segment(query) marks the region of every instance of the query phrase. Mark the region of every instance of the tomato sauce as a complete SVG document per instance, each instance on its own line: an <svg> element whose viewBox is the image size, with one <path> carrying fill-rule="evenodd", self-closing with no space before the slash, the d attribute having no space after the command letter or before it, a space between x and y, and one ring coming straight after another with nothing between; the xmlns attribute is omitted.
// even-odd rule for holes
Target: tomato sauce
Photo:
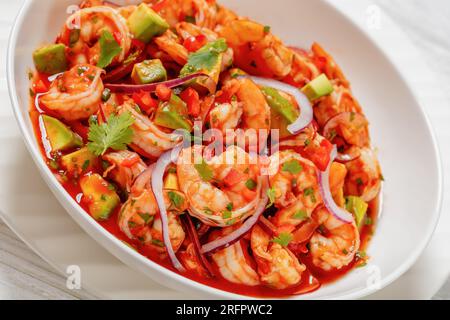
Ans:
<svg viewBox="0 0 450 320"><path fill-rule="evenodd" d="M234 284L221 277L216 265L212 264L215 272L215 277L210 279L191 273L180 274L185 277L208 286L232 293L255 297L266 298L276 298L308 293L317 290L320 286L332 283L349 272L354 268L364 265L364 260L359 257L355 257L354 261L346 267L339 270L329 272L325 272L313 265L309 254L303 254L299 256L300 262L306 265L307 269L302 275L302 282L294 287L282 290L275 290L262 285L252 287L243 285ZM52 171L72 198L88 213L88 204L82 196L82 192L77 179L65 176L63 172L58 169L51 166L53 160L49 158L49 153L45 146L45 135L41 130L39 123L39 116L44 113L43 108L35 105L35 97L31 96L31 106L29 114L38 140L42 155ZM120 229L117 222L120 209L120 205L108 220L104 221L97 221L100 225L117 238L133 248L141 254L162 266L174 272L179 273L171 264L167 257L162 257L153 250L149 250L148 247L143 246L138 240L130 240ZM376 199L369 204L368 217L371 223L363 226L360 233L361 241L360 253L366 249L375 229L376 224L379 212L379 199ZM71 128L76 132L76 128Z"/></svg>

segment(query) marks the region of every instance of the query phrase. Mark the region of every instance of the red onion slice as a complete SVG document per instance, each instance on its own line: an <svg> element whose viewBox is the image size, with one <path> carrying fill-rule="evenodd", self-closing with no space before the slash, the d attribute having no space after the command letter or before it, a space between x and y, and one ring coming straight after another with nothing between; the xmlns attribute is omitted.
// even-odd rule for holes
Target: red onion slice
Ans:
<svg viewBox="0 0 450 320"><path fill-rule="evenodd" d="M300 115L294 123L290 124L287 128L290 133L295 135L310 125L313 120L314 115L312 106L308 98L297 88L293 86L271 79L264 78L252 76L240 76L243 77L248 78L255 82L256 84L273 88L282 91L291 95L295 98L300 109Z"/></svg>
<svg viewBox="0 0 450 320"><path fill-rule="evenodd" d="M169 88L172 88L180 86L196 78L203 77L209 77L208 75L201 73L196 73L182 78L179 78L163 82L149 84L143 85L119 84L105 84L105 87L115 93L122 93L127 94L138 93L142 91L148 92L152 92L156 91L156 87L159 85L164 85Z"/></svg>
<svg viewBox="0 0 450 320"><path fill-rule="evenodd" d="M210 242L202 246L202 253L211 253L228 247L234 244L249 232L258 221L260 217L264 212L268 202L268 197L267 193L268 185L268 180L267 175L259 179L263 179L262 184L262 188L261 190L262 194L261 199L256 208L254 214L243 223L239 228L227 235L223 237Z"/></svg>
<svg viewBox="0 0 450 320"><path fill-rule="evenodd" d="M337 155L337 148L338 147L334 146L331 152L330 157L330 161L326 170L326 171L318 173L319 184L320 188L320 192L324 202L324 204L328 211L334 215L338 219L345 223L353 223L354 219L353 215L344 209L338 206L335 202L331 193L329 180L330 176L330 172L331 166Z"/></svg>
<svg viewBox="0 0 450 320"><path fill-rule="evenodd" d="M170 259L173 265L178 271L183 272L185 271L185 269L180 262L176 256L171 243L169 233L168 219L167 214L167 210L164 199L163 192L163 177L167 166L176 161L176 160L183 147L181 143L180 145L169 151L168 151L161 156L156 163L155 167L152 173L152 179L151 183L153 192L159 208L162 227L163 241L167 251Z"/></svg>

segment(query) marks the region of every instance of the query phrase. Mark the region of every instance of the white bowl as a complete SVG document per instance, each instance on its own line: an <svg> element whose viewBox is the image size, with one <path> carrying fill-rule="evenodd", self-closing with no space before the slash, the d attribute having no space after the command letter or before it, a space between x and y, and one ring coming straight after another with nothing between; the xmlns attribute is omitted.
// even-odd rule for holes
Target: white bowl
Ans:
<svg viewBox="0 0 450 320"><path fill-rule="evenodd" d="M427 118L406 83L395 67L375 44L357 27L324 1L294 0L278 0L276 4L269 0L221 1L239 13L271 26L273 31L290 45L307 47L314 41L321 43L337 60L352 83L353 89L371 123L371 131L374 143L378 147L380 159L386 181L383 191L384 199L381 219L367 252L371 259L367 267L354 270L339 280L307 295L297 296L291 299L346 299L363 297L391 283L411 267L427 244L438 221L442 190L441 168L435 140ZM207 298L248 298L243 296L218 290L187 279L164 268L137 253L115 238L89 217L65 191L47 167L40 153L28 114L29 106L29 84L26 70L33 67L32 51L41 44L53 41L65 20L68 6L74 4L75 0L27 0L20 12L13 28L8 49L8 83L14 112L27 146L44 179L52 191L74 220L89 234L108 250L125 263L137 269L163 285Z"/></svg>

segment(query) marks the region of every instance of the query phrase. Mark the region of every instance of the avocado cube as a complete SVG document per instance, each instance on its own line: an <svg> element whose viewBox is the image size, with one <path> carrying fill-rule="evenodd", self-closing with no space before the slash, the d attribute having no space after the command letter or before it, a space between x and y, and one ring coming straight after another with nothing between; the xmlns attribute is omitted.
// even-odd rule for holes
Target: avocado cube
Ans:
<svg viewBox="0 0 450 320"><path fill-rule="evenodd" d="M165 81L167 80L167 73L160 59L155 59L153 60L146 60L140 63L135 64L133 68L132 74L131 76L135 84L146 84Z"/></svg>
<svg viewBox="0 0 450 320"><path fill-rule="evenodd" d="M361 227L364 218L367 212L368 206L368 204L363 200L359 197L354 196L350 196L346 198L346 207L347 211L348 211L354 215L356 223L358 227Z"/></svg>
<svg viewBox="0 0 450 320"><path fill-rule="evenodd" d="M325 74L322 74L310 82L301 89L301 90L308 98L308 99L312 101L320 98L327 95L331 94L334 90L333 86Z"/></svg>
<svg viewBox="0 0 450 320"><path fill-rule="evenodd" d="M51 45L45 46L34 51L33 56L34 63L38 72L39 72L51 75L63 72L68 69L68 65L65 53L65 45L61 44L55 44Z"/></svg>
<svg viewBox="0 0 450 320"><path fill-rule="evenodd" d="M55 118L51 117L47 115L42 115L41 118L43 124L45 128L46 136L50 144L52 151L62 151L74 148L80 147L84 144L82 138L59 120Z"/></svg>
<svg viewBox="0 0 450 320"><path fill-rule="evenodd" d="M267 102L272 110L281 115L287 120L289 124L295 122L299 115L299 112L295 106L286 98L281 95L278 90L268 87L263 87L261 90L265 97Z"/></svg>
<svg viewBox="0 0 450 320"><path fill-rule="evenodd" d="M192 125L188 118L188 112L186 104L177 96L173 93L170 101L162 103L157 109L154 122L158 125L167 128L176 130L177 129L184 129L190 132L193 130Z"/></svg>
<svg viewBox="0 0 450 320"><path fill-rule="evenodd" d="M135 39L139 40L145 43L149 43L153 37L161 35L170 27L166 21L162 18L155 12L146 4L142 2L138 7L129 17L127 23L132 34L134 35Z"/></svg>
<svg viewBox="0 0 450 320"><path fill-rule="evenodd" d="M89 212L93 218L99 221L107 220L111 215L116 207L120 204L120 198L108 182L102 178L99 174L86 175L80 179L80 186L88 205Z"/></svg>
<svg viewBox="0 0 450 320"><path fill-rule="evenodd" d="M99 161L97 157L86 147L79 150L69 154L62 156L61 161L62 166L67 170L67 172L73 176L79 175L84 172L88 172L94 168L98 166Z"/></svg>

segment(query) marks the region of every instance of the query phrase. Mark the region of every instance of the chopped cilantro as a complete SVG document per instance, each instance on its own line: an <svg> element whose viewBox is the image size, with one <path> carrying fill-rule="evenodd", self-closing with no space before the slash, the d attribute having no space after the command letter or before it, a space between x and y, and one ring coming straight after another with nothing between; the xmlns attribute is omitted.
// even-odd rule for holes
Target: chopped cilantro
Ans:
<svg viewBox="0 0 450 320"><path fill-rule="evenodd" d="M264 27L264 33L269 33L271 31L271 27L267 25L265 26Z"/></svg>
<svg viewBox="0 0 450 320"><path fill-rule="evenodd" d="M195 164L194 166L197 171L202 179L203 180L207 182L210 182L213 178L213 173L211 169L204 159L201 160L203 161L199 164Z"/></svg>
<svg viewBox="0 0 450 320"><path fill-rule="evenodd" d="M300 210L296 212L292 217L294 219L299 220L303 220L307 218L308 216L306 211L304 210Z"/></svg>
<svg viewBox="0 0 450 320"><path fill-rule="evenodd" d="M97 156L103 155L109 148L117 151L126 149L126 145L132 141L133 131L130 127L134 121L130 113L123 113L118 116L113 114L108 119L106 123L99 124L90 122L90 128L88 137L89 141L88 146L89 150Z"/></svg>
<svg viewBox="0 0 450 320"><path fill-rule="evenodd" d="M302 165L296 160L292 160L287 162L282 165L282 171L287 172L288 172L295 175L296 174L300 173L303 169Z"/></svg>
<svg viewBox="0 0 450 320"><path fill-rule="evenodd" d="M276 193L274 188L271 188L267 190L267 195L269 199L269 203L267 207L268 207L272 206L275 202Z"/></svg>
<svg viewBox="0 0 450 320"><path fill-rule="evenodd" d="M188 61L181 71L180 75L183 76L204 70L212 70L216 64L220 54L225 52L228 48L225 39L222 38L207 44L197 51L189 55Z"/></svg>
<svg viewBox="0 0 450 320"><path fill-rule="evenodd" d="M293 237L292 236L290 233L287 233L283 232L278 235L278 237L273 238L272 242L277 243L284 247L287 247L292 240Z"/></svg>
<svg viewBox="0 0 450 320"><path fill-rule="evenodd" d="M252 179L248 179L245 184L248 189L251 190L255 190L257 186L257 185L256 181Z"/></svg>
<svg viewBox="0 0 450 320"><path fill-rule="evenodd" d="M178 194L178 193L171 191L169 191L168 194L169 199L172 204L177 208L179 208L183 205L184 201L183 197Z"/></svg>
<svg viewBox="0 0 450 320"><path fill-rule="evenodd" d="M122 49L120 45L109 31L105 30L104 29L99 40L100 48L100 55L99 60L96 67L104 68L110 65L114 58L122 52Z"/></svg>

